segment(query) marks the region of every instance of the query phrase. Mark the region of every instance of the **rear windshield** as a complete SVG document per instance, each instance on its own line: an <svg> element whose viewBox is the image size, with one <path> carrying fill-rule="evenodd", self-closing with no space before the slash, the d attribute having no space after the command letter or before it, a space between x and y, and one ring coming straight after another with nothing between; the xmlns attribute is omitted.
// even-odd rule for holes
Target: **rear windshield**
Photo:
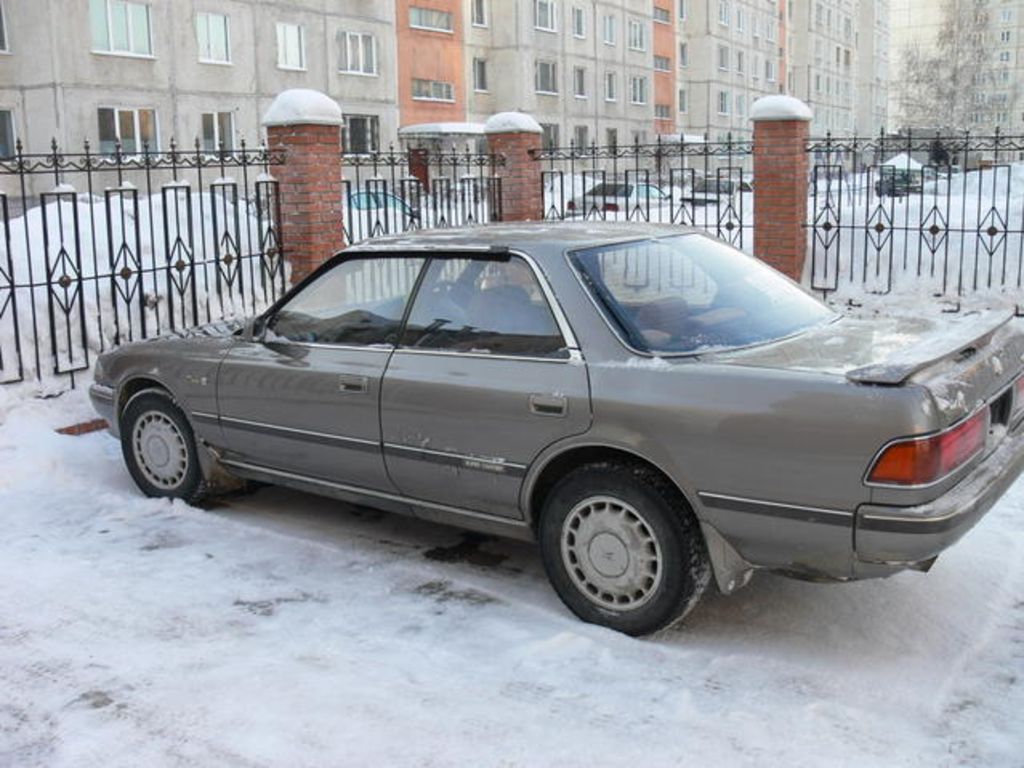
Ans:
<svg viewBox="0 0 1024 768"><path fill-rule="evenodd" d="M572 259L589 289L634 347L654 353L688 353L748 346L786 337L836 317L826 306L762 263L725 244L702 235L694 234L623 243L575 252Z"/></svg>

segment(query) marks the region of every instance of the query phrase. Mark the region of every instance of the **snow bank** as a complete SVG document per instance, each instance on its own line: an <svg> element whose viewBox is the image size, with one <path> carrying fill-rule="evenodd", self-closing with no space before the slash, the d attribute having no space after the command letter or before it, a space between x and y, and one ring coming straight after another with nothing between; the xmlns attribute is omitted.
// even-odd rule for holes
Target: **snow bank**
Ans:
<svg viewBox="0 0 1024 768"><path fill-rule="evenodd" d="M284 90L274 100L263 117L262 123L265 127L304 124L342 125L343 120L342 112L338 103L324 93L311 89L299 89Z"/></svg>
<svg viewBox="0 0 1024 768"><path fill-rule="evenodd" d="M484 132L488 134L497 133L507 133L524 132L541 134L542 129L538 122L528 114L520 112L501 112L489 117L484 125Z"/></svg>

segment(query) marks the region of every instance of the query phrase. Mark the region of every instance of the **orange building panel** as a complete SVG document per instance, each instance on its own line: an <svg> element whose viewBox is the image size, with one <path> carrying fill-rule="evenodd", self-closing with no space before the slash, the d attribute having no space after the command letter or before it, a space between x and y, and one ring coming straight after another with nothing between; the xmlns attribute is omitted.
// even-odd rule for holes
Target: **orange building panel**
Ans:
<svg viewBox="0 0 1024 768"><path fill-rule="evenodd" d="M398 61L398 91L401 126L430 122L464 121L466 113L466 92L463 62L463 20L461 0L396 0L396 17ZM451 31L413 26L413 14L424 26L451 26ZM419 85L424 90L414 96L414 80L425 81L433 86Z"/></svg>
<svg viewBox="0 0 1024 768"><path fill-rule="evenodd" d="M677 84L675 16L673 12L673 3L665 0L655 4L655 8L663 10L668 15L669 23L653 22L653 52L655 56L667 58L669 62L669 68L667 72L655 70L653 78L654 105L668 105L670 118L664 119L656 118L654 125L656 133L674 133L676 129L676 113Z"/></svg>

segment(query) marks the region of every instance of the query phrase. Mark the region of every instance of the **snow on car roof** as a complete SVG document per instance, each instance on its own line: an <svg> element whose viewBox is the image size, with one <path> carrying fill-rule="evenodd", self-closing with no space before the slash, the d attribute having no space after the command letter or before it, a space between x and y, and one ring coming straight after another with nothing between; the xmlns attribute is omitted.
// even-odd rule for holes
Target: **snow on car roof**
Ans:
<svg viewBox="0 0 1024 768"><path fill-rule="evenodd" d="M605 222L554 222L538 221L482 225L443 229L423 230L385 236L361 243L346 250L372 251L405 248L474 248L531 246L546 246L561 251L568 247L581 247L627 241L651 237L691 234L699 230L669 224Z"/></svg>

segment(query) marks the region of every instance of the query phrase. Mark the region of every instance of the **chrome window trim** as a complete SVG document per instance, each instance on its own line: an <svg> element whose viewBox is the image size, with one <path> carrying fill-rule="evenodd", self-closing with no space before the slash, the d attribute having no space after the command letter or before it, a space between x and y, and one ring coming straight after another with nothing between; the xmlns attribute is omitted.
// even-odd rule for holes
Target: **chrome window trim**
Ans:
<svg viewBox="0 0 1024 768"><path fill-rule="evenodd" d="M277 469L232 459L221 459L224 464L252 471L296 480L307 483L340 490L358 495L369 496L391 501L423 507L521 528L528 528L528 523L521 519L511 518L415 498L389 492L370 489Z"/></svg>
<svg viewBox="0 0 1024 768"><path fill-rule="evenodd" d="M583 358L578 349L568 349L569 356L560 358L552 358L495 354L480 352L462 352L447 350L432 350L403 347L399 347L394 350L395 355L406 354L466 358L527 362L534 362L558 364L565 364L573 362L581 362Z"/></svg>
<svg viewBox="0 0 1024 768"><path fill-rule="evenodd" d="M384 448L410 453L419 453L457 460L463 462L467 461L521 471L527 468L526 464L504 460L499 457L484 457L437 450L395 443L385 442Z"/></svg>

